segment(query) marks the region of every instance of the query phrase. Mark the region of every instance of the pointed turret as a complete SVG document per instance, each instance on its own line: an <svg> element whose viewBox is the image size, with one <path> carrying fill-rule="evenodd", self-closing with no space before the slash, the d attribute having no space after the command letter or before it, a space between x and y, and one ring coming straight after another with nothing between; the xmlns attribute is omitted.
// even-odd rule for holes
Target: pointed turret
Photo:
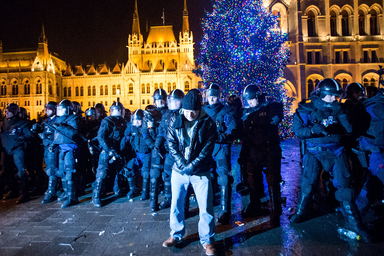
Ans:
<svg viewBox="0 0 384 256"><path fill-rule="evenodd" d="M141 34L140 32L140 28L139 17L138 13L137 0L135 0L135 10L133 16L132 33L132 35L135 35L136 34L139 39L140 34Z"/></svg>
<svg viewBox="0 0 384 256"><path fill-rule="evenodd" d="M182 33L189 32L189 22L187 6L186 0L184 0L184 4L183 19Z"/></svg>
<svg viewBox="0 0 384 256"><path fill-rule="evenodd" d="M39 38L39 43L43 43L47 44L47 42L48 44L47 39L45 35L45 31L44 24L42 24L42 29L41 36Z"/></svg>
<svg viewBox="0 0 384 256"><path fill-rule="evenodd" d="M37 51L38 55L43 62L44 65L46 65L49 58L48 45L48 41L45 35L45 31L44 24L42 24L42 31L38 41L38 47Z"/></svg>

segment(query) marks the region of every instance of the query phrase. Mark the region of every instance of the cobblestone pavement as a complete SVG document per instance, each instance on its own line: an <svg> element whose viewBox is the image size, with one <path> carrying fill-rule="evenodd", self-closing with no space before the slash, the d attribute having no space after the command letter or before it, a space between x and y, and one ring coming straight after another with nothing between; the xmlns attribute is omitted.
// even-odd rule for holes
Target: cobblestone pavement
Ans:
<svg viewBox="0 0 384 256"><path fill-rule="evenodd" d="M16 205L14 200L0 201L0 255L102 255L206 255L199 242L197 229L198 215L197 204L192 201L190 210L193 216L186 220L186 236L184 242L175 248L164 248L160 245L169 237L169 209L159 211L154 217L149 210L149 202L136 199L131 202L124 198L109 198L106 205L101 208L95 208L90 200L91 190L83 197L80 204L66 209L61 209L58 201L42 206L40 197L36 197L28 203ZM378 243L368 244L346 239L337 234L336 228L344 223L340 214L328 210L322 199L321 192L315 200L319 202L317 207L313 206L314 218L301 224L290 225L287 217L294 212L299 189L300 171L300 158L297 140L282 142L283 155L282 164L282 177L285 182L282 186L282 195L285 199L280 227L273 227L269 222L269 216L252 219L241 219L240 210L249 202L249 196L241 196L233 186L232 217L230 225L216 225L216 247L219 255L384 255L383 234ZM233 173L236 183L240 182L239 168L236 162L240 146L233 146ZM379 219L369 224L377 229L383 229L383 221ZM244 226L237 226L236 221L244 222ZM215 206L215 213L219 212L219 207Z"/></svg>

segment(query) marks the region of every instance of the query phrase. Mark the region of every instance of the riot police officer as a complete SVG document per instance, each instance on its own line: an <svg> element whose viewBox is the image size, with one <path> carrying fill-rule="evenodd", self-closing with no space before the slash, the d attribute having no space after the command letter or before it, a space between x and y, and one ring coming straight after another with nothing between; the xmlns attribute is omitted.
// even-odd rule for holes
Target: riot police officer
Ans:
<svg viewBox="0 0 384 256"><path fill-rule="evenodd" d="M355 195L350 183L350 177L348 161L345 150L341 142L341 135L352 132L352 127L348 120L344 111L336 100L342 93L342 89L336 80L328 78L321 81L317 86L314 93L311 97L311 102L300 105L295 114L292 128L296 135L301 139L305 139L306 150L303 160L303 166L304 166L301 183L301 194L298 201L297 210L290 220L293 223L298 223L304 221L307 216L308 208L313 189L313 185L318 181L322 169L333 174L333 183L336 189L335 196L337 200L341 203L342 211L347 223L347 229L351 229L356 232L366 241L371 241L372 238L363 226L359 212L354 201Z"/></svg>
<svg viewBox="0 0 384 256"><path fill-rule="evenodd" d="M16 167L17 171L17 180L19 192L19 196L16 203L22 203L27 201L30 199L27 182L28 180L28 175L25 169L25 144L29 141L33 139L33 135L30 129L30 122L19 117L19 106L13 103L9 103L6 109L6 116L0 124L0 134L2 146L4 149L3 161L4 167L3 179L8 180L8 184L10 187L10 191L5 195L3 199L9 199L15 197L17 194L16 190L17 188L13 173L13 162Z"/></svg>
<svg viewBox="0 0 384 256"><path fill-rule="evenodd" d="M244 141L247 145L243 148L248 150L248 156L246 159L246 170L247 182L249 186L250 199L250 203L243 211L243 217L252 217L262 214L260 197L263 192L263 177L262 173L264 167L272 209L272 214L271 219L274 224L279 224L279 218L282 212L280 194L281 170L281 155L280 140L278 132L278 125L283 117L283 104L276 102L267 102L263 93L259 86L251 84L244 89L242 97L246 100L249 107L244 110L243 121L244 119L244 134L245 136Z"/></svg>
<svg viewBox="0 0 384 256"><path fill-rule="evenodd" d="M100 127L98 131L97 137L100 146L102 150L100 154L97 170L96 176L96 180L94 184L94 188L92 197L92 201L95 207L101 207L101 203L100 194L103 186L103 182L107 176L107 171L115 170L117 174L121 173L124 165L123 160L121 154L121 147L120 143L124 136L124 132L127 124L124 118L125 112L124 106L119 102L114 102L110 108L110 116L104 118L101 123Z"/></svg>
<svg viewBox="0 0 384 256"><path fill-rule="evenodd" d="M44 159L46 167L45 171L48 177L48 188L44 196L42 203L45 204L56 200L56 190L57 182L58 178L56 173L58 170L58 147L54 147L53 143L54 137L54 130L51 126L55 123L56 119L56 113L57 103L53 101L49 101L45 106L45 112L47 117L42 123L43 130L42 133L39 133L39 137L41 138L44 146Z"/></svg>
<svg viewBox="0 0 384 256"><path fill-rule="evenodd" d="M94 107L98 111L100 120L104 119L107 116L106 113L104 105L101 103L96 103Z"/></svg>
<svg viewBox="0 0 384 256"><path fill-rule="evenodd" d="M125 142L130 142L125 145L131 146L133 151L135 152L135 157L130 160L126 165L125 170L125 176L127 179L130 190L126 197L129 199L134 198L137 194L137 188L136 181L137 173L141 168L141 174L143 179L142 186L142 192L140 200L149 200L149 173L151 165L151 146L147 144L148 140L146 141L143 130L147 130L147 127L144 127L144 110L138 109L132 114L131 118L131 122L128 124L124 134L125 136ZM150 142L153 144L155 142Z"/></svg>
<svg viewBox="0 0 384 256"><path fill-rule="evenodd" d="M153 97L155 106L161 113L162 114L164 114L167 109L167 94L165 90L160 88L156 90L155 91L152 97Z"/></svg>
<svg viewBox="0 0 384 256"><path fill-rule="evenodd" d="M166 136L168 129L169 122L173 117L177 117L180 113L182 102L183 97L184 99L184 92L179 89L175 89L169 94L168 99L168 109L162 116L161 121L159 126L154 148L152 150L152 154L150 175L151 179L150 192L150 207L152 211L156 211L158 208L163 209L169 208L171 204L171 177L173 161L172 157L170 156L168 146L166 140ZM165 198L158 207L158 193L159 189L158 187L159 179L161 172L164 185Z"/></svg>
<svg viewBox="0 0 384 256"><path fill-rule="evenodd" d="M55 128L53 144L58 146L59 150L59 170L56 174L61 177L65 197L62 199L63 203L61 207L65 208L78 203L75 184L76 164L78 156L76 151L77 151L81 142L80 136L78 131L80 119L78 115L73 114L74 109L71 101L64 99L58 104L56 112L57 119L54 125Z"/></svg>
<svg viewBox="0 0 384 256"><path fill-rule="evenodd" d="M217 84L213 83L206 89L206 96L209 104L203 107L204 111L215 121L217 129L217 138L213 155L216 165L216 171L218 175L217 182L220 187L221 198L220 203L221 211L219 215L218 222L226 225L229 222L231 213L231 185L233 181L231 174L231 144L234 138L231 135L232 131L236 129L235 112L233 108L220 103L221 88Z"/></svg>

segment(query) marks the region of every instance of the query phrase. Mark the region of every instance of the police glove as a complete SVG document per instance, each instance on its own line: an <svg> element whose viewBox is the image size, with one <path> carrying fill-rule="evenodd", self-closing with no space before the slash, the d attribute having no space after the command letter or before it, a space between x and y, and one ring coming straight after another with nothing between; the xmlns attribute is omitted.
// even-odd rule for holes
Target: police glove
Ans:
<svg viewBox="0 0 384 256"><path fill-rule="evenodd" d="M184 165L183 166L181 170L184 173L182 174L191 175L194 173L195 166L191 163Z"/></svg>
<svg viewBox="0 0 384 256"><path fill-rule="evenodd" d="M276 115L277 116L272 117L271 125L272 124L273 125L277 125L281 122L281 118L280 117Z"/></svg>
<svg viewBox="0 0 384 256"><path fill-rule="evenodd" d="M325 132L325 126L316 123L316 125L315 123L311 129L311 134L321 134Z"/></svg>
<svg viewBox="0 0 384 256"><path fill-rule="evenodd" d="M109 151L108 154L109 157L112 157L117 155L116 151L112 149L112 150Z"/></svg>

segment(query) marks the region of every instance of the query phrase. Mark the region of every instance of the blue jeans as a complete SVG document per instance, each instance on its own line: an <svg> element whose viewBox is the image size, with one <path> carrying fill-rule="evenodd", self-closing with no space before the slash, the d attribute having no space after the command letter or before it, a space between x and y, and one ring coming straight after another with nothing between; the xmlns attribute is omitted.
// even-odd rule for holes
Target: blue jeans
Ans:
<svg viewBox="0 0 384 256"><path fill-rule="evenodd" d="M192 184L195 193L199 208L199 218L198 229L200 241L203 246L208 243L213 244L214 243L215 227L213 204L213 193L210 175L210 172L205 172L190 176L181 174L175 171L172 171L171 183L172 189L172 200L170 214L170 220L171 236L176 239L181 240L185 232L185 225L184 204L189 184Z"/></svg>

